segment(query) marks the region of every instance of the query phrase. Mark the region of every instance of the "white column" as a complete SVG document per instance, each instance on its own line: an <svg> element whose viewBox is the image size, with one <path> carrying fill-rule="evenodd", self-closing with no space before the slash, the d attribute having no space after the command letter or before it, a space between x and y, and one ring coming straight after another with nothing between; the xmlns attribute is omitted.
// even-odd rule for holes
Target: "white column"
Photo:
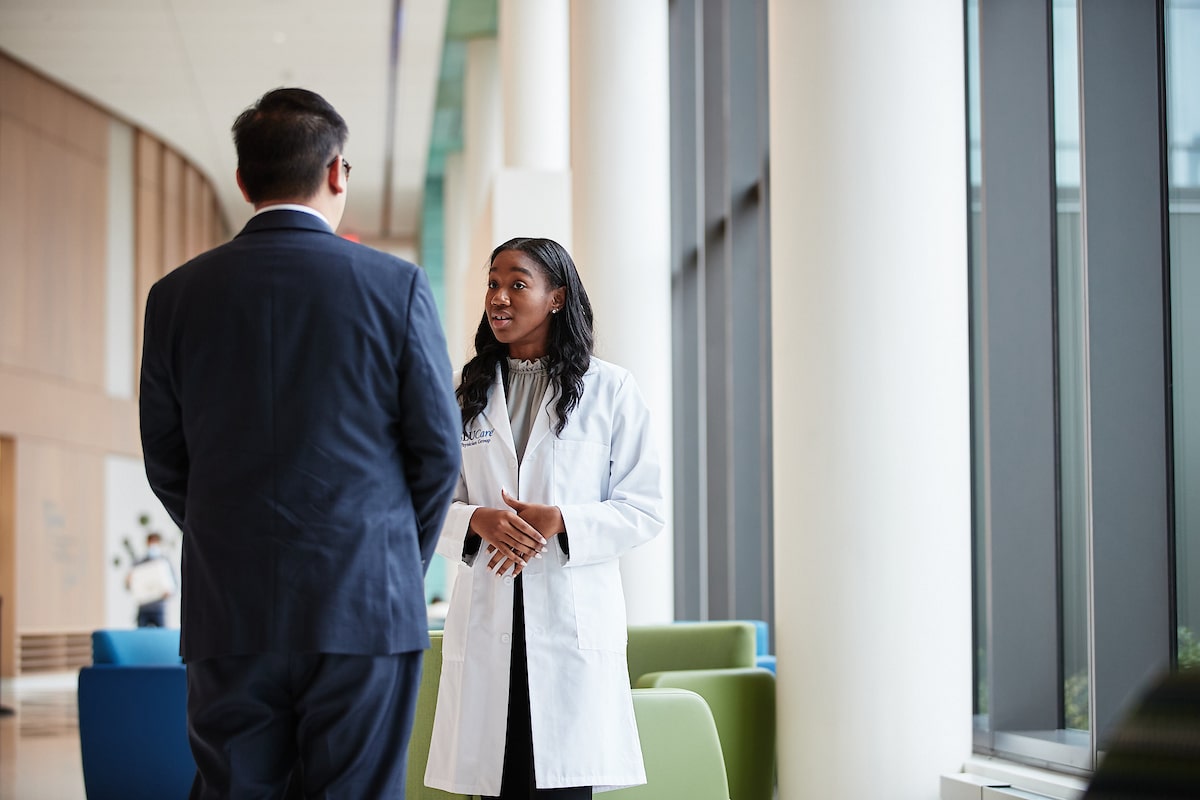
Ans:
<svg viewBox="0 0 1200 800"><path fill-rule="evenodd" d="M669 514L671 498L671 356L668 23L667 0L573 0L570 9L571 85L571 139L575 257L596 313L597 355L631 369L649 404L661 443ZM668 621L673 618L673 552L670 522L665 533L621 561L631 623Z"/></svg>
<svg viewBox="0 0 1200 800"><path fill-rule="evenodd" d="M962 3L950 0L881 4L871 0L771 0L768 50L770 96L775 542L780 797L938 798L940 773L957 771L971 752L971 569L964 72Z"/></svg>
<svg viewBox="0 0 1200 800"><path fill-rule="evenodd" d="M473 353L473 326L469 320L478 321L481 303L468 293L467 276L468 269L467 258L470 239L470 229L466 207L463 154L459 151L447 154L444 169L443 198L443 219L445 310L445 324L451 361L457 373ZM477 288L482 296L482 277Z"/></svg>
<svg viewBox="0 0 1200 800"><path fill-rule="evenodd" d="M472 39L467 46L467 60L464 82L463 132L465 210L471 235L470 248L466 255L466 263L479 263L490 251L491 238L489 208L489 199L496 175L502 165L503 147L503 117L500 94L498 47L495 38Z"/></svg>
<svg viewBox="0 0 1200 800"><path fill-rule="evenodd" d="M499 0L499 42L504 126L504 165L498 173L492 192L492 232L495 245L515 236L551 237L571 250L571 209L569 159L569 36L567 0Z"/></svg>
<svg viewBox="0 0 1200 800"><path fill-rule="evenodd" d="M504 162L506 167L535 170L562 171L569 167L569 33L567 0L499 0L499 42L505 127Z"/></svg>

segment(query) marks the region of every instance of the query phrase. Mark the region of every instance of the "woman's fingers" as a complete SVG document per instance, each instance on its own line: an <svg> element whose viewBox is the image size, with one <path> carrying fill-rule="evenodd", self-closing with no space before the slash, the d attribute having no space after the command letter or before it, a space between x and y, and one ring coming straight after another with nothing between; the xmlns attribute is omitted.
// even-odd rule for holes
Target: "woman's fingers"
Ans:
<svg viewBox="0 0 1200 800"><path fill-rule="evenodd" d="M490 544L503 550L515 549L522 559L526 559L545 550L546 540L538 530L511 510L481 508L476 510L471 519L471 528Z"/></svg>
<svg viewBox="0 0 1200 800"><path fill-rule="evenodd" d="M521 545L527 545L529 549L535 552L543 550L547 541L541 533L529 523L516 514L512 512L511 517L508 521L516 533L521 534L522 538L515 543Z"/></svg>
<svg viewBox="0 0 1200 800"><path fill-rule="evenodd" d="M535 528L515 514L510 513L510 517L506 519L507 527L503 532L503 537L496 543L502 546L507 545L514 548L528 557L543 552L546 546L546 540Z"/></svg>
<svg viewBox="0 0 1200 800"><path fill-rule="evenodd" d="M506 559L523 566L527 563L527 554L520 549L512 545L503 543L498 545L494 544L488 544L488 552L495 554L489 562L489 568L493 568L499 559Z"/></svg>
<svg viewBox="0 0 1200 800"><path fill-rule="evenodd" d="M516 553L511 550L507 552L490 544L487 549L492 555L488 563L488 569L498 575L508 574L510 569L513 576L521 573L526 565L525 561Z"/></svg>

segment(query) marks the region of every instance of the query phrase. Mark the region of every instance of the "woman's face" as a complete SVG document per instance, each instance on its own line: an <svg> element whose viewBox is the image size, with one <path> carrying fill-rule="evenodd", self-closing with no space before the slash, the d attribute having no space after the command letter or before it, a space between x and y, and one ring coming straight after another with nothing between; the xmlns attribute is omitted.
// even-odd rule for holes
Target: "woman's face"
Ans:
<svg viewBox="0 0 1200 800"><path fill-rule="evenodd" d="M561 308L565 294L565 287L552 288L538 263L523 252L516 250L505 250L496 255L489 269L488 286L485 301L485 309L491 329L498 341L508 345L510 357L531 360L546 355L552 313Z"/></svg>

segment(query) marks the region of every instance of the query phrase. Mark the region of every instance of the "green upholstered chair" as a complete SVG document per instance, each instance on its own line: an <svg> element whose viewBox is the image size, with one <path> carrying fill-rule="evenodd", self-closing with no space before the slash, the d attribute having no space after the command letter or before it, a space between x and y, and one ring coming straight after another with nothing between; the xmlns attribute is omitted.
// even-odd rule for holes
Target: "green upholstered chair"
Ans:
<svg viewBox="0 0 1200 800"><path fill-rule="evenodd" d="M719 740L711 712L702 697L688 690L647 688L633 690L634 707L648 781L645 785L603 793L605 800L729 800L728 785Z"/></svg>
<svg viewBox="0 0 1200 800"><path fill-rule="evenodd" d="M637 680L637 687L676 688L693 691L705 700L711 711L720 740L732 800L773 800L775 779L776 731L775 674L768 670L751 666L747 668L662 671L644 674Z"/></svg>
<svg viewBox="0 0 1200 800"><path fill-rule="evenodd" d="M628 662L632 685L636 685L640 676L647 673L671 670L731 668L746 668L756 666L757 630L753 623L736 621L713 621L676 624L630 626L628 630Z"/></svg>
<svg viewBox="0 0 1200 800"><path fill-rule="evenodd" d="M412 732L409 744L405 795L408 800L455 800L465 797L424 786L424 776L428 758L442 662L442 647L443 633L439 630L430 630L431 647L425 653L422 674Z"/></svg>

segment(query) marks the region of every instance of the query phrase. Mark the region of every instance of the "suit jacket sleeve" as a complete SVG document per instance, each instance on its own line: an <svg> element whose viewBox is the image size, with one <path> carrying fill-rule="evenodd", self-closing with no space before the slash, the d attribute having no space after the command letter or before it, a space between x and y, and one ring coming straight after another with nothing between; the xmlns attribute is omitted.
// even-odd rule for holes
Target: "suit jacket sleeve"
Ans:
<svg viewBox="0 0 1200 800"><path fill-rule="evenodd" d="M448 351L430 288L423 272L418 272L411 289L408 312L408 335L400 363L400 447L404 454L404 470L418 524L418 535L424 568L428 567L458 479L461 459L460 442L460 414L454 397Z"/></svg>
<svg viewBox="0 0 1200 800"><path fill-rule="evenodd" d="M189 468L188 453L183 433L180 405L176 396L166 355L169 350L168 332L164 324L159 287L155 286L149 293L146 306L140 385L139 410L141 438L148 482L174 522L182 529L184 524Z"/></svg>

